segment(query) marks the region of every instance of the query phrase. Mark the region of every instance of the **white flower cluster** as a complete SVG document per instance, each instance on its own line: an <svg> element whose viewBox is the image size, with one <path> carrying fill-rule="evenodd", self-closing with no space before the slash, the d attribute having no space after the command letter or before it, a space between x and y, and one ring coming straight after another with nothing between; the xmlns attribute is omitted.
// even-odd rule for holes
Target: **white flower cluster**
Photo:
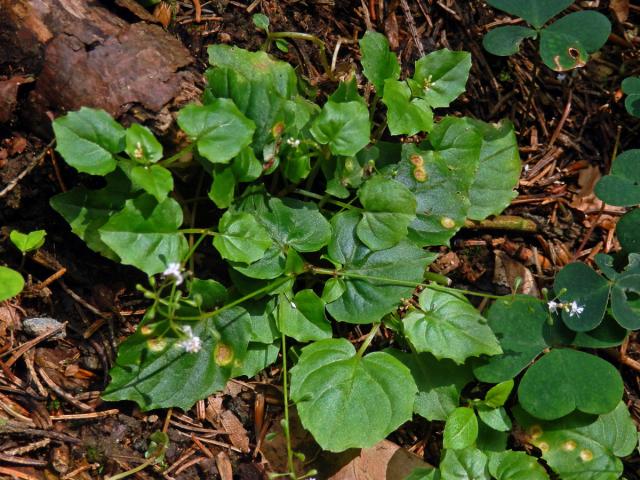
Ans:
<svg viewBox="0 0 640 480"><path fill-rule="evenodd" d="M557 302L552 300L547 303L549 311L556 314L558 310L563 310L569 313L570 317L576 316L580 316L584 310L584 306L580 305L575 301L568 303Z"/></svg>
<svg viewBox="0 0 640 480"><path fill-rule="evenodd" d="M171 262L167 267L163 273L163 276L167 277L171 277L175 279L176 285L180 285L184 279L182 272L180 263L176 262Z"/></svg>
<svg viewBox="0 0 640 480"><path fill-rule="evenodd" d="M192 330L190 326L185 326L181 328L183 332L187 337L176 344L188 353L196 353L200 351L202 347L202 342L199 337L194 335Z"/></svg>
<svg viewBox="0 0 640 480"><path fill-rule="evenodd" d="M299 146L301 142L299 139L295 139L291 137L287 139L287 144L295 148L299 147Z"/></svg>

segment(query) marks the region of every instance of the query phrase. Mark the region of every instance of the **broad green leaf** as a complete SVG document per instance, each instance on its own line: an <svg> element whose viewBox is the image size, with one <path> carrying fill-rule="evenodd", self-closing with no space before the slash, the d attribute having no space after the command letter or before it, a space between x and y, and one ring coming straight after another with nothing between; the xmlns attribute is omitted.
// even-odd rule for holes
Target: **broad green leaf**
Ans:
<svg viewBox="0 0 640 480"><path fill-rule="evenodd" d="M254 24L258 29L263 30L266 32L270 31L269 30L269 19L266 15L259 13L252 15L252 20Z"/></svg>
<svg viewBox="0 0 640 480"><path fill-rule="evenodd" d="M616 232L620 243L624 251L630 253L640 253L640 208L636 208L628 212L620 218L616 226Z"/></svg>
<svg viewBox="0 0 640 480"><path fill-rule="evenodd" d="M443 437L443 445L445 449L463 449L474 444L478 434L478 422L474 410L467 407L458 407L449 416L446 421Z"/></svg>
<svg viewBox="0 0 640 480"><path fill-rule="evenodd" d="M154 163L160 160L163 155L163 147L148 128L138 124L133 124L125 131L125 150L131 159L137 162L146 164L150 163Z"/></svg>
<svg viewBox="0 0 640 480"><path fill-rule="evenodd" d="M329 96L328 100L338 103L345 103L355 101L360 102L367 106L363 98L358 91L358 84L355 75L351 75L349 79L341 81L335 91Z"/></svg>
<svg viewBox="0 0 640 480"><path fill-rule="evenodd" d="M505 404L509 397L513 389L514 385L513 379L509 379L498 384L492 387L487 393L484 400L484 404L490 407L494 408L501 407Z"/></svg>
<svg viewBox="0 0 640 480"><path fill-rule="evenodd" d="M279 245L273 244L265 253L261 259L249 265L242 263L237 263L231 262L234 269L243 275L255 279L274 279L280 276L285 272L286 264L286 256Z"/></svg>
<svg viewBox="0 0 640 480"><path fill-rule="evenodd" d="M131 183L120 170L106 176L107 184L103 189L91 190L81 186L55 196L50 199L50 205L57 212L70 224L72 232L82 239L88 247L110 259L119 261L118 255L100 239L99 230L112 216L122 210L127 199L131 197Z"/></svg>
<svg viewBox="0 0 640 480"><path fill-rule="evenodd" d="M580 332L594 330L603 320L609 297L610 283L585 264L581 263L573 263L565 266L556 276L554 283L554 289L559 295L559 301L569 305L574 302L585 309L580 314L571 310L562 309L562 318L564 322L571 330Z"/></svg>
<svg viewBox="0 0 640 480"><path fill-rule="evenodd" d="M198 353L189 353L180 347L180 337L149 338L143 334L144 328L140 329L120 345L115 365L110 372L111 382L101 397L108 401L134 400L143 410L173 407L178 407L185 411L189 410L195 402L206 397L225 386L234 368L242 368L242 362L246 354L248 342L248 315L243 309L236 307L192 325L193 334L201 339L202 347Z"/></svg>
<svg viewBox="0 0 640 480"><path fill-rule="evenodd" d="M271 344L281 337L276 318L277 312L277 302L275 297L267 297L249 302L243 304L249 315L249 319L251 327L249 338L251 342L263 344Z"/></svg>
<svg viewBox="0 0 640 480"><path fill-rule="evenodd" d="M618 480L623 472L623 465L619 458L631 454L637 445L637 435L636 428L625 404L621 401L612 412L595 417L578 412L552 422L543 422L528 415L520 409L514 409L515 417L527 434L530 443L540 449L544 460L562 480Z"/></svg>
<svg viewBox="0 0 640 480"><path fill-rule="evenodd" d="M625 105L627 112L636 117L640 117L640 77L629 77L623 80L621 87L623 91L627 96L625 100Z"/></svg>
<svg viewBox="0 0 640 480"><path fill-rule="evenodd" d="M414 396L417 390L408 368L393 357L383 352L376 352L360 357L356 355L355 348L345 339L327 339L312 344L304 348L297 364L291 371L291 384L290 397L296 404L301 422L323 449L336 452L352 448L365 448L373 445L384 438L412 416Z"/></svg>
<svg viewBox="0 0 640 480"><path fill-rule="evenodd" d="M463 364L467 358L483 355L496 355L502 353L500 344L485 320L475 308L465 299L449 293L435 291L427 288L419 296L420 309L409 312L403 319L405 335L418 352L431 352L437 359L448 358L459 364Z"/></svg>
<svg viewBox="0 0 640 480"><path fill-rule="evenodd" d="M190 295L203 311L212 310L217 306L220 306L228 300L228 293L226 288L220 283L211 279L201 279L195 278L191 281L190 288L191 286Z"/></svg>
<svg viewBox="0 0 640 480"><path fill-rule="evenodd" d="M429 132L433 127L433 112L430 106L424 99L420 98L411 99L411 91L408 85L404 81L390 80L385 81L384 93L382 100L387 108L387 118L389 130L392 135L414 135L420 132Z"/></svg>
<svg viewBox="0 0 640 480"><path fill-rule="evenodd" d="M477 132L482 136L482 144L477 172L469 192L470 206L467 216L473 220L483 220L492 215L498 215L506 208L517 195L516 188L520 177L521 165L517 141L512 124L507 121L497 124L489 124L472 119L471 123L477 128Z"/></svg>
<svg viewBox="0 0 640 480"><path fill-rule="evenodd" d="M365 77L375 86L378 95L382 96L385 88L385 81L389 79L395 80L399 79L400 67L396 54L389 50L389 42L385 36L369 29L359 41L362 56L361 61Z"/></svg>
<svg viewBox="0 0 640 480"><path fill-rule="evenodd" d="M491 54L499 56L509 56L518 52L522 41L527 38L535 39L538 33L534 30L526 27L511 25L506 26L500 26L489 31L483 38L483 47Z"/></svg>
<svg viewBox="0 0 640 480"><path fill-rule="evenodd" d="M481 451L472 447L460 450L445 450L444 455L440 464L441 480L491 480L487 468L487 456Z"/></svg>
<svg viewBox="0 0 640 480"><path fill-rule="evenodd" d="M547 21L573 4L575 0L487 0L488 4L515 16L522 18L537 29L543 26Z"/></svg>
<svg viewBox="0 0 640 480"><path fill-rule="evenodd" d="M159 204L151 195L144 194L136 198L126 201L122 210L112 216L99 229L99 235L101 240L120 257L120 261L125 264L135 266L149 275L153 275L164 271L169 263L180 262L188 250L188 246L184 235L178 232L183 219L181 206L174 200L169 197Z"/></svg>
<svg viewBox="0 0 640 480"><path fill-rule="evenodd" d="M141 166L142 165L131 168L130 177L133 183L152 195L159 203L166 199L168 194L173 190L173 178L171 172L167 169L159 165Z"/></svg>
<svg viewBox="0 0 640 480"><path fill-rule="evenodd" d="M493 452L503 452L507 447L507 443L509 435L507 432L495 430L482 421L478 425L478 437L476 441L476 447L486 453Z"/></svg>
<svg viewBox="0 0 640 480"><path fill-rule="evenodd" d="M441 476L439 470L432 468L416 468L411 472L409 476L405 477L404 480L440 480Z"/></svg>
<svg viewBox="0 0 640 480"><path fill-rule="evenodd" d="M223 166L225 167L213 169L213 182L207 196L215 203L217 207L222 209L227 208L232 204L234 198L236 183L236 177L231 166Z"/></svg>
<svg viewBox="0 0 640 480"><path fill-rule="evenodd" d="M177 121L180 127L196 144L199 154L212 163L227 163L251 143L255 129L255 123L246 117L242 113L231 100L223 98L213 100L208 104L203 106L192 104L185 107L179 112Z"/></svg>
<svg viewBox="0 0 640 480"><path fill-rule="evenodd" d="M464 92L471 65L471 56L468 52L460 51L452 51L445 48L431 53L418 60L415 65L415 73L411 83L414 96L422 98L433 108L446 107L460 95Z"/></svg>
<svg viewBox="0 0 640 480"><path fill-rule="evenodd" d="M423 150L412 144L403 145L401 161L396 168L397 172L395 179L406 186L415 195L417 202L417 217L409 226L409 239L422 246L439 245L447 244L449 240L463 225L470 207L469 192L474 181L480 158L482 139L472 122L467 119L447 117L436 125L429 137L434 150Z"/></svg>
<svg viewBox="0 0 640 480"><path fill-rule="evenodd" d="M0 302L11 298L19 294L22 290L24 286L24 279L20 273L8 267L0 266Z"/></svg>
<svg viewBox="0 0 640 480"><path fill-rule="evenodd" d="M509 451L489 453L489 470L492 476L497 480L546 480L549 478L544 468L540 465L535 457L531 456L524 452L508 450Z"/></svg>
<svg viewBox="0 0 640 480"><path fill-rule="evenodd" d="M379 321L383 316L397 308L400 298L409 298L414 288L410 285L422 282L425 267L434 259L434 254L425 251L408 242L403 241L391 248L374 252L369 249L357 238L356 230L361 215L357 212L344 212L332 217L332 224L334 233L328 247L328 258L336 264L342 265L337 271L343 276L345 290L342 296L327 306L327 310L337 321L366 324ZM406 282L406 286L393 284L397 281Z"/></svg>
<svg viewBox="0 0 640 480"><path fill-rule="evenodd" d="M490 408L479 406L477 410L478 415L484 424L492 429L503 432L508 432L512 429L512 424L511 420L503 407L494 408Z"/></svg>
<svg viewBox="0 0 640 480"><path fill-rule="evenodd" d="M283 172L285 177L292 183L298 183L307 177L311 171L311 156L306 153L302 153L298 154L292 154L287 156L283 164Z"/></svg>
<svg viewBox="0 0 640 480"><path fill-rule="evenodd" d="M249 147L245 147L234 159L231 166L232 170L237 182L250 182L259 178L262 173L262 165L256 157L254 151Z"/></svg>
<svg viewBox="0 0 640 480"><path fill-rule="evenodd" d="M607 204L618 206L634 206L640 204L640 149L633 149L625 152L616 157L612 164L610 173L599 180L594 189L596 195Z"/></svg>
<svg viewBox="0 0 640 480"><path fill-rule="evenodd" d="M628 333L626 329L620 326L619 321L615 320L613 316L606 313L603 322L594 330L587 332L578 332L571 343L572 346L583 348L608 348L621 345L625 339ZM615 311L617 303L616 294L616 286L614 285L612 289L611 302L612 300L612 310ZM640 315L640 311L637 311L636 315Z"/></svg>
<svg viewBox="0 0 640 480"><path fill-rule="evenodd" d="M320 114L313 123L310 130L315 139L321 144L328 144L332 153L336 155L353 156L365 147L370 142L370 127L369 114L366 106L359 102L336 103L329 100L324 106Z"/></svg>
<svg viewBox="0 0 640 480"><path fill-rule="evenodd" d="M637 301L640 294L640 254L631 254L629 257L629 264L622 273L617 276L613 284L611 294L611 310L612 314L618 323L626 329L633 330L640 329L640 306Z"/></svg>
<svg viewBox="0 0 640 480"><path fill-rule="evenodd" d="M324 313L324 303L321 298L317 296L313 290L308 289L298 292L290 301L285 294L279 294L277 312L279 329L283 334L293 338L301 342L306 342L326 339L332 337L332 328Z"/></svg>
<svg viewBox="0 0 640 480"><path fill-rule="evenodd" d="M324 285L322 294L321 299L326 303L330 303L336 300L342 296L346 289L344 282L341 278L329 278Z"/></svg>
<svg viewBox="0 0 640 480"><path fill-rule="evenodd" d="M67 163L81 172L96 175L105 175L116 169L116 160L113 154L121 152L125 147L125 130L106 111L83 107L78 111L69 113L54 120L52 124L56 139L56 150L60 153Z"/></svg>
<svg viewBox="0 0 640 480"><path fill-rule="evenodd" d="M242 212L236 213L228 211L221 218L218 227L219 233L214 237L213 244L222 256L224 258L231 261L240 262L249 264L261 259L272 243L269 233L256 219L252 214Z"/></svg>
<svg viewBox="0 0 640 480"><path fill-rule="evenodd" d="M588 54L596 51L603 46L611 32L611 24L605 16L596 11L581 11L572 13L563 17L540 32L540 53L544 63L550 68L557 71L562 71L584 66L588 58Z"/></svg>
<svg viewBox="0 0 640 480"><path fill-rule="evenodd" d="M610 363L594 355L570 349L555 349L544 356L528 369L521 381L518 391L518 397L521 405L530 414L540 419L551 420L559 418L576 410L592 414L601 414L611 412L621 399L623 392L623 383L619 373Z"/></svg>
<svg viewBox="0 0 640 480"><path fill-rule="evenodd" d="M46 230L36 230L25 234L17 230L12 230L10 233L10 241L24 254L39 249L44 243L46 234Z"/></svg>
<svg viewBox="0 0 640 480"><path fill-rule="evenodd" d="M252 378L260 372L277 361L280 348L277 344L268 344L256 343L250 342L243 360L239 366L234 366L230 376L233 378L243 376L248 378Z"/></svg>
<svg viewBox="0 0 640 480"><path fill-rule="evenodd" d="M407 236L407 227L415 217L416 205L416 199L409 189L400 183L382 176L376 176L366 182L358 191L358 197L364 209L362 216L357 228L357 233L360 240L372 250L380 250L392 247Z"/></svg>
<svg viewBox="0 0 640 480"><path fill-rule="evenodd" d="M406 353L393 349L386 349L385 352L391 354L409 368L418 387L418 391L414 406L414 412L431 421L437 420L444 421L459 406L461 390L473 379L469 366L461 366L450 360L438 360L429 353L422 353L418 354Z"/></svg>

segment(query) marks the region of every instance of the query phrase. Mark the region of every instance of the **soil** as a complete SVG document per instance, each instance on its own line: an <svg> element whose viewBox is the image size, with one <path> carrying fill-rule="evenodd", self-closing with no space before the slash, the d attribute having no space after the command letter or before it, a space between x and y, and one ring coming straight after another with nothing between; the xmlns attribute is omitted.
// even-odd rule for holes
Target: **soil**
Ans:
<svg viewBox="0 0 640 480"><path fill-rule="evenodd" d="M165 430L171 442L163 465L136 472L135 477L178 479L220 478L260 479L284 462L283 448L261 449L268 428L278 424L281 415L280 372L276 365L252 379L231 381L224 392L203 401L187 412L164 410L141 412L133 403L106 403L99 399L119 342L134 331L146 305L134 287L144 277L130 268L119 266L89 251L48 204L49 197L78 183L81 178L49 149L49 138L33 134L20 115L32 84L27 81L17 88L16 107L0 129L0 261L28 274L30 283L20 298L0 305L0 405L19 426L0 436L0 478L48 479L57 478L99 479L141 465L152 433ZM357 39L370 27L387 34L406 74L420 54L444 47L471 51L474 62L466 92L447 113L472 116L492 123L507 118L515 124L524 167L517 197L505 213L535 222L536 232L470 228L462 231L434 265L434 270L449 276L458 286L506 294L517 276L526 280L520 288L533 293L549 285L558 270L574 259L590 262L596 254L616 251L619 247L612 230L623 210L604 208L592 194L593 184L608 170L615 153L638 147L640 123L626 113L619 88L622 79L640 72L638 25L640 8L632 6L629 17L621 23L605 1L576 2L595 7L612 19L613 33L607 45L583 68L559 75L538 62L537 52L529 45L512 58L493 57L482 50L482 34L508 19L478 0L202 0L202 22L196 22L193 2L177 0L175 17L167 29L185 44L203 72L207 65L206 46L221 42L258 50L265 37L252 24L251 15L260 12L269 16L272 31L312 32L324 41L339 73L358 65ZM388 439L436 466L440 456L442 425L415 418ZM315 45L296 40L287 54L273 49L273 54L292 63L323 98L336 86L324 75ZM625 400L637 425L640 421L639 340L633 334L623 349L630 361L621 362L620 348L603 352L619 368L625 381ZM23 260L7 241L9 230L47 230L47 242L40 252ZM24 319L43 316L66 323L65 338L39 338L37 342L23 331ZM33 74L33 65L7 60L0 70L0 80ZM625 459L625 478L640 480L640 455ZM320 452L301 432L297 439L311 459ZM121 13L123 8L105 0L106 7ZM356 339L363 333L355 329L344 333ZM11 353L23 349L23 355L15 362ZM32 382L34 369L44 381ZM66 268L61 278L46 279Z"/></svg>

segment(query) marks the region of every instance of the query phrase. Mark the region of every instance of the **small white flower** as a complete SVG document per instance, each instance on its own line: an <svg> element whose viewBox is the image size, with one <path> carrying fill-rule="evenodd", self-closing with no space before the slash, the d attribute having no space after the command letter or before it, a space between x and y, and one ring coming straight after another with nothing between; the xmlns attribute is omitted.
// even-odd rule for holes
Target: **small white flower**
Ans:
<svg viewBox="0 0 640 480"><path fill-rule="evenodd" d="M567 75L562 73L558 73L560 74L557 74L557 80L562 82L563 81L567 78Z"/></svg>
<svg viewBox="0 0 640 480"><path fill-rule="evenodd" d="M196 353L200 351L202 347L202 343L199 337L194 335L190 326L184 326L182 329L187 338L177 343L177 345L188 353Z"/></svg>
<svg viewBox="0 0 640 480"><path fill-rule="evenodd" d="M163 273L163 276L168 277L172 277L176 280L176 285L180 285L184 279L182 274L181 267L180 263L176 262L173 262L168 265L166 269Z"/></svg>
<svg viewBox="0 0 640 480"><path fill-rule="evenodd" d="M576 301L574 301L570 304L570 308L569 315L571 317L575 316L573 315L579 316L583 313L584 309L584 306L580 306Z"/></svg>
<svg viewBox="0 0 640 480"><path fill-rule="evenodd" d="M560 309L562 305L562 304L552 300L547 303L549 311L553 313L556 313L559 307Z"/></svg>
<svg viewBox="0 0 640 480"><path fill-rule="evenodd" d="M287 144L293 147L293 148L297 148L300 144L302 142L298 139L295 139L291 137L287 139Z"/></svg>

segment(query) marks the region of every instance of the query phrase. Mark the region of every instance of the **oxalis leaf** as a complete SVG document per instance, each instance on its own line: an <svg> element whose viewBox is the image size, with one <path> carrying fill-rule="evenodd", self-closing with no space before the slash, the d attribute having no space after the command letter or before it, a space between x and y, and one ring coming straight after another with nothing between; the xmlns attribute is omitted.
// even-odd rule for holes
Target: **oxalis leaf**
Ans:
<svg viewBox="0 0 640 480"><path fill-rule="evenodd" d="M559 418L576 410L592 414L608 413L614 409L623 396L623 383L619 373L611 364L594 355L570 349L554 349L529 368L523 377L518 390L518 397L523 408L532 415L540 419L551 420Z"/></svg>
<svg viewBox="0 0 640 480"><path fill-rule="evenodd" d="M236 307L194 324L192 328L193 334L201 339L201 349L196 353L189 353L180 347L180 339L176 337L150 338L143 334L144 326L120 345L115 365L110 372L111 382L102 396L106 401L133 400L144 410L161 408L178 407L186 411L197 401L204 398L225 386L234 368L241 368L249 341L249 319L245 310Z"/></svg>
<svg viewBox="0 0 640 480"><path fill-rule="evenodd" d="M321 144L328 144L332 153L336 155L353 156L366 146L370 140L370 127L369 114L365 105L357 101L342 103L336 103L329 100L324 106L320 114L313 123L310 130L314 138Z"/></svg>
<svg viewBox="0 0 640 480"><path fill-rule="evenodd" d="M272 242L266 229L260 225L254 216L246 212L234 213L227 210L220 220L218 228L219 232L214 238L213 243L216 248L224 258L233 261L247 263L255 262L263 257L267 249L271 246Z"/></svg>
<svg viewBox="0 0 640 480"><path fill-rule="evenodd" d="M636 208L623 215L618 222L616 228L616 232L621 245L624 251L630 253L640 253L640 208Z"/></svg>
<svg viewBox="0 0 640 480"><path fill-rule="evenodd" d="M427 288L419 296L420 310L413 310L403 318L404 332L407 338L418 352L430 352L437 358L450 358L460 365L468 358L484 354L495 355L502 353L500 344L485 320L475 308L465 299L453 294L435 291Z"/></svg>
<svg viewBox="0 0 640 480"><path fill-rule="evenodd" d="M624 403L620 402L612 412L596 417L578 412L552 422L543 422L530 416L520 408L514 408L514 415L528 436L528 441L542 451L542 457L553 470L564 480L614 480L620 478L624 466L618 457L623 457L632 453L637 444L637 434L635 426Z"/></svg>
<svg viewBox="0 0 640 480"><path fill-rule="evenodd" d="M144 194L136 198L126 201L123 210L111 216L107 222L99 228L99 235L101 240L120 257L122 263L135 266L149 275L153 275L164 271L169 263L180 262L188 249L187 242L183 234L177 232L183 221L181 207L175 200L168 198L159 204L151 195Z"/></svg>
<svg viewBox="0 0 640 480"><path fill-rule="evenodd" d="M11 298L19 294L22 290L24 286L24 279L20 273L8 267L0 266L0 302Z"/></svg>
<svg viewBox="0 0 640 480"><path fill-rule="evenodd" d="M633 330L640 329L640 307L637 300L640 293L640 254L629 254L629 264L621 274L617 275L613 284L611 292L611 310L614 317L619 324L626 329Z"/></svg>
<svg viewBox="0 0 640 480"><path fill-rule="evenodd" d="M179 112L177 121L180 127L196 144L199 153L211 163L227 163L251 143L255 129L255 123L243 115L232 101L224 98L212 100L209 104L203 106L197 105L188 105Z"/></svg>
<svg viewBox="0 0 640 480"><path fill-rule="evenodd" d="M411 418L414 398L417 388L408 369L392 356L382 352L375 352L362 357L357 356L354 347L345 339L326 339L305 347L297 364L291 371L291 399L296 403L301 422L325 451L341 451L351 448L364 448L372 446Z"/></svg>
<svg viewBox="0 0 640 480"><path fill-rule="evenodd" d="M483 47L491 54L499 56L509 56L518 52L522 41L527 38L535 39L538 35L536 31L526 27L510 25L495 28L488 32L483 38Z"/></svg>
<svg viewBox="0 0 640 480"><path fill-rule="evenodd" d="M391 247L407 236L407 228L410 222L415 218L416 204L416 199L409 189L399 182L380 176L376 176L364 183L358 192L359 199L363 206L362 218L357 226L357 233L360 240L372 250L380 250Z"/></svg>
<svg viewBox="0 0 640 480"><path fill-rule="evenodd" d="M361 215L357 212L344 212L334 216L331 222L334 232L328 247L328 256L331 261L341 266L338 270L338 274L343 277L344 293L336 300L327 305L327 310L336 320L351 323L372 323L378 321L386 314L394 310L398 305L400 299L410 296L414 288L413 284L417 284L422 281L425 268L435 257L434 253L429 253L408 242L403 241L391 248L373 252L358 239L356 231ZM408 282L406 286L394 284L394 281Z"/></svg>
<svg viewBox="0 0 640 480"><path fill-rule="evenodd" d="M97 175L105 175L115 170L117 164L114 155L124 150L125 146L125 130L106 111L83 107L79 111L70 113L53 121L52 125L56 139L56 150L60 153L67 163L81 172Z"/></svg>
<svg viewBox="0 0 640 480"><path fill-rule="evenodd" d="M629 77L623 80L621 87L623 91L627 96L625 100L625 107L628 113L636 117L640 117L640 77Z"/></svg>
<svg viewBox="0 0 640 480"><path fill-rule="evenodd" d="M362 55L361 62L365 76L374 85L379 96L383 96L385 85L385 81L389 79L396 80L399 78L400 70L400 66L396 55L389 48L389 42L385 36L374 31L368 30L359 42Z"/></svg>
<svg viewBox="0 0 640 480"><path fill-rule="evenodd" d="M522 18L532 25L537 29L543 26L547 21L573 4L575 0L487 0L487 3L492 6L508 13Z"/></svg>
<svg viewBox="0 0 640 480"><path fill-rule="evenodd" d="M634 206L640 204L640 149L633 149L620 154L613 162L610 173L599 180L594 189L595 194L606 203L617 206Z"/></svg>
<svg viewBox="0 0 640 480"><path fill-rule="evenodd" d="M424 56L415 63L415 73L413 78L408 81L414 96L424 99L432 108L446 107L461 94L465 91L465 87L471 66L471 56L468 52L460 51L453 51L446 49L442 49Z"/></svg>

